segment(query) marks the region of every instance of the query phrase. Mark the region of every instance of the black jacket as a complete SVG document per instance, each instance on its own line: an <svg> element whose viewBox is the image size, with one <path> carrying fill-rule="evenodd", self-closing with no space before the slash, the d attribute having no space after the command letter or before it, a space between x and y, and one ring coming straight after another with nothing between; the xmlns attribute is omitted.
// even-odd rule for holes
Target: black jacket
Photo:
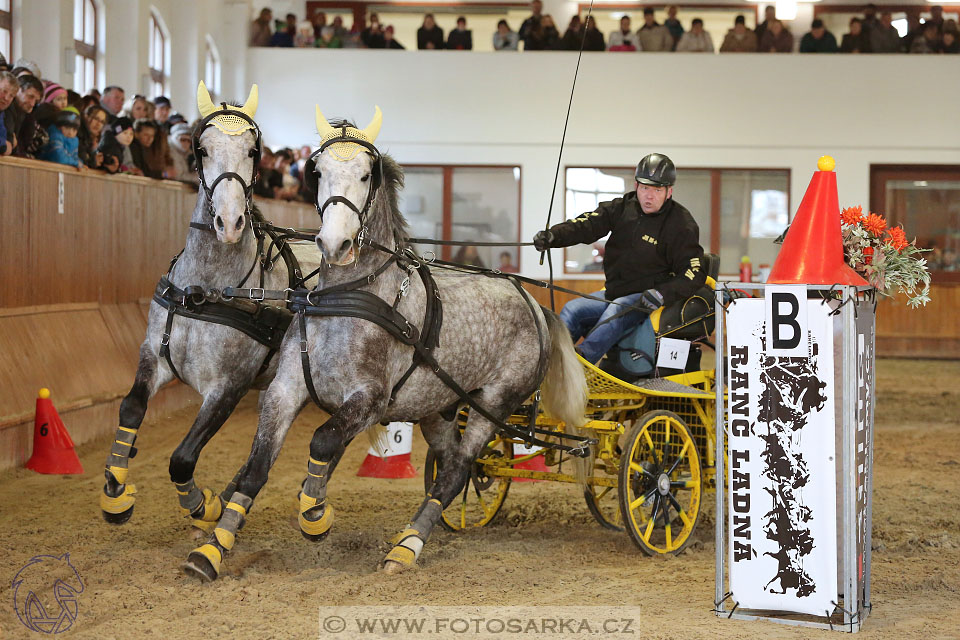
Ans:
<svg viewBox="0 0 960 640"><path fill-rule="evenodd" d="M455 29L449 32L446 47L447 49L464 50L472 50L472 30L464 30L462 31Z"/></svg>
<svg viewBox="0 0 960 640"><path fill-rule="evenodd" d="M605 297L609 300L655 288L662 294L666 305L689 297L706 282L706 274L702 267L703 250L699 243L699 229L690 212L680 204L671 199L667 200L659 212L652 214L643 214L635 192L629 192L621 198L601 203L594 212L585 213L574 219L550 227L554 237L551 247L564 247L582 243L592 243L610 233L606 246L603 265L606 279Z"/></svg>
<svg viewBox="0 0 960 640"><path fill-rule="evenodd" d="M418 29L417 36L418 49L422 50L427 49L427 43L429 42L433 43L435 49L443 49L444 44L443 31L440 27L435 25L432 29L429 30L422 26Z"/></svg>

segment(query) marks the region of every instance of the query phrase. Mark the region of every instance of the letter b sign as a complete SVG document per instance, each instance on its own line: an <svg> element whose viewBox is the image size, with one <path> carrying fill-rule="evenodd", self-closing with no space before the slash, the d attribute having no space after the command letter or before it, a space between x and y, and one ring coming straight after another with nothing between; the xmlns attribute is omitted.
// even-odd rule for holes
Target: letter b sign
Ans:
<svg viewBox="0 0 960 640"><path fill-rule="evenodd" d="M765 291L766 321L766 351L769 356L809 357L806 286L778 286L776 287L767 287Z"/></svg>

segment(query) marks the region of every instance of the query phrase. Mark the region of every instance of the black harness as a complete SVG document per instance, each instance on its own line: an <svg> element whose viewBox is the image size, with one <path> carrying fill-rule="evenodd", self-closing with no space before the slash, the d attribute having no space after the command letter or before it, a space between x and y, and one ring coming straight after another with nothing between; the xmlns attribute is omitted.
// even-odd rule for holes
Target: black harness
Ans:
<svg viewBox="0 0 960 640"><path fill-rule="evenodd" d="M342 125L338 136L326 140L309 158L305 167L306 180L308 189L315 194L314 201L322 225L324 212L330 205L340 203L346 206L357 214L361 228L357 243L362 245L364 238L366 217L382 184L383 176L382 157L376 146L362 139L351 137L347 131L347 125ZM370 185L363 208L359 208L345 196L337 195L330 196L321 206L316 200L318 178L314 170L316 160L328 147L340 143L356 144L366 149L373 159L373 169L371 173Z"/></svg>
<svg viewBox="0 0 960 640"><path fill-rule="evenodd" d="M246 215L251 214L253 189L259 177L259 166L262 150L262 137L261 130L252 118L242 111L232 108L223 101L221 109L209 114L198 123L192 141L193 152L196 160L197 170L200 186L205 193L210 204L210 212L213 216L212 204L214 191L222 180L237 180L242 186L246 204ZM200 146L200 139L204 131L213 125L211 120L224 115L234 116L249 123L255 133L255 144L249 155L253 160L253 169L250 182L246 182L243 177L234 172L225 172L217 176L212 184L208 185L203 168L203 158L208 156L207 152ZM212 224L208 227L213 230Z"/></svg>

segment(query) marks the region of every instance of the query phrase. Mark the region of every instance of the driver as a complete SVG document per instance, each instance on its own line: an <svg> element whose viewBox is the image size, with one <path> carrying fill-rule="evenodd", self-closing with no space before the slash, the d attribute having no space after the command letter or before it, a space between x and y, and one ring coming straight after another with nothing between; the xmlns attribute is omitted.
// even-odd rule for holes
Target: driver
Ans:
<svg viewBox="0 0 960 640"><path fill-rule="evenodd" d="M701 267L704 252L699 243L699 229L690 212L672 198L677 169L665 154L653 153L642 158L635 171L635 190L611 201L600 203L595 211L582 214L575 219L562 222L536 234L533 241L538 251L597 241L609 233L603 264L606 281L606 290L591 294L617 304L586 298L576 298L565 305L560 314L575 341L585 338L577 348L582 357L595 365L629 328L638 324L657 308L687 298L705 284L706 274Z"/></svg>

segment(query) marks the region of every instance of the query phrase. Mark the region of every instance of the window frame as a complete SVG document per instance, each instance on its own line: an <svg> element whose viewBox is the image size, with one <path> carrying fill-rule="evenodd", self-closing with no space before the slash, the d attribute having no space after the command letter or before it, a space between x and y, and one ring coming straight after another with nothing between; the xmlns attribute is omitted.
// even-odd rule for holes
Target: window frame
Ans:
<svg viewBox="0 0 960 640"><path fill-rule="evenodd" d="M522 225L523 167L519 164L442 164L420 163L405 163L401 166L405 169L442 169L442 237L436 240L452 240L453 218L453 177L455 169L519 169L520 176L517 180L517 243L522 240ZM440 245L440 259L450 261L456 247L448 245ZM522 247L517 247L517 269L521 272ZM503 245L505 247L514 245Z"/></svg>
<svg viewBox="0 0 960 640"><path fill-rule="evenodd" d="M785 172L787 181L787 202L788 224L792 222L795 213L792 208L792 169L788 167L718 167L684 166L676 168L679 174L685 171L705 171L710 172L710 238L709 247L704 247L705 252L720 255L721 236L719 232L721 228L721 176L724 171L775 172ZM567 183L567 169L590 169L633 172L636 166L614 165L606 165L588 166L580 164L563 166L563 221L572 219L567 216L566 205ZM582 271L568 271L567 266L567 248L564 248L563 267L563 275L584 275ZM585 212L577 212L578 215Z"/></svg>
<svg viewBox="0 0 960 640"><path fill-rule="evenodd" d="M0 10L0 30L6 30L9 34L9 52L4 52L0 51L12 66L13 61L14 41L13 14L13 5L11 1L10 10Z"/></svg>
<svg viewBox="0 0 960 640"><path fill-rule="evenodd" d="M169 64L169 33L162 18L156 10L151 8L148 25L148 43L149 49L148 62L149 74L151 82L151 90L145 93L154 93L153 98L168 94ZM159 49L159 67L153 67L158 50L155 41L156 36L160 38ZM160 87L158 92L156 85Z"/></svg>
<svg viewBox="0 0 960 640"><path fill-rule="evenodd" d="M85 67L85 60L91 60L93 67L92 87L95 87L97 82L97 57L99 41L99 19L97 3L92 0L74 0L76 17L76 4L80 3L82 7L80 14L81 28L81 34L86 35L87 14L88 8L92 13L93 35L93 42L89 43L84 40L77 40L74 36L74 46L75 56L80 58ZM79 92L84 93L89 90L90 86L75 87L73 88ZM86 78L85 71L78 68L74 73L75 78L78 74Z"/></svg>
<svg viewBox="0 0 960 640"><path fill-rule="evenodd" d="M214 103L217 103L219 97L222 91L222 67L220 53L215 41L210 33L205 34L204 80L204 81ZM214 74L214 78L212 84L208 74L211 60L213 62Z"/></svg>

